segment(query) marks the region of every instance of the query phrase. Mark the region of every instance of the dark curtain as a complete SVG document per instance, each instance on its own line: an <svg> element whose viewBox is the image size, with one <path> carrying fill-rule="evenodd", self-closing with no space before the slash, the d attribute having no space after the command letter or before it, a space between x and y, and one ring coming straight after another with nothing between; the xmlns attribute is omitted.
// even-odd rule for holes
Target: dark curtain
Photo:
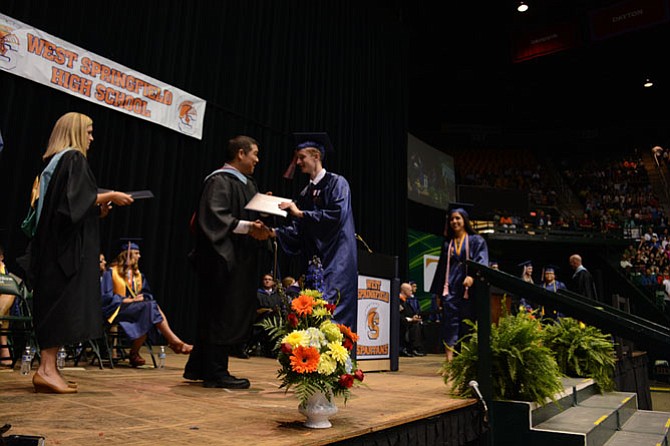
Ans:
<svg viewBox="0 0 670 446"><path fill-rule="evenodd" d="M187 227L204 176L224 162L222 151L230 137L243 133L259 140L261 161L255 174L261 189L292 198L308 181L298 171L292 183L281 177L293 154L291 131L328 131L337 151L324 161L327 169L344 175L351 183L356 229L375 252L400 256L402 266L406 261L406 183L407 85L406 75L407 39L398 8L391 3L348 0L318 1L132 1L100 2L2 0L1 13L120 64L207 100L202 141L187 137L169 129L75 97L0 70L0 127L6 146L0 157L0 190L3 196L0 219L8 266L16 270L15 258L24 252L27 241L18 227L27 210L30 186L41 165L41 157L54 122L67 111L78 111L93 117L95 138L88 157L100 187L126 191L150 189L156 196L116 210L100 224L104 241L101 250L109 259L117 255L119 236L143 237L141 266L175 330L188 339L193 335L195 280L185 257L192 246ZM281 256L282 274L298 274L297 263Z"/></svg>

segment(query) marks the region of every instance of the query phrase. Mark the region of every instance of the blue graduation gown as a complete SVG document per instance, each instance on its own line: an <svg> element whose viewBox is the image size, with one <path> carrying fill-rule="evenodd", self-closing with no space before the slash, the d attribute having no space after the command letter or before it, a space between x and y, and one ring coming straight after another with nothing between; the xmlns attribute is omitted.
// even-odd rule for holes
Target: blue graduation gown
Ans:
<svg viewBox="0 0 670 446"><path fill-rule="evenodd" d="M448 253L450 240L445 238L442 245L441 254L431 288L431 293L442 297L443 312L442 319L442 333L443 341L449 346L454 346L458 340L467 334L468 326L462 322L466 319L474 321L476 318L474 302L475 293L473 289L468 290L469 299L464 299L465 289L463 282L468 274L466 270L466 250L464 245L458 255L452 245L451 253ZM488 250L486 242L480 235L468 235L468 246L467 253L468 259L481 264L488 265ZM450 254L449 283L449 290L447 296L443 295L443 291L447 267L447 258ZM472 287L477 286L476 280Z"/></svg>
<svg viewBox="0 0 670 446"><path fill-rule="evenodd" d="M542 286L545 289L552 292L556 292L559 290L567 290L567 286L562 282L556 280L550 284L543 283ZM545 318L557 319L565 316L564 314L557 311L550 306L544 306L543 311Z"/></svg>
<svg viewBox="0 0 670 446"><path fill-rule="evenodd" d="M118 314L114 320L122 327L129 339L134 340L146 334L150 334L153 342L157 338L158 332L155 326L163 320L157 305L144 274L141 274L142 278L142 286L140 291L136 293L144 295L144 300L140 302L133 302L129 304L122 304L123 299L131 296L130 292L126 289L126 294L122 296L114 293L113 286L112 272L110 268L103 274L101 282L101 287L103 314L106 319L110 317L119 306L121 307Z"/></svg>
<svg viewBox="0 0 670 446"><path fill-rule="evenodd" d="M277 228L276 233L283 250L290 255L302 255L305 267L314 256L318 256L324 268L324 297L328 302L333 303L340 299L334 314L334 320L348 326L355 331L357 319L357 290L358 282L357 259L357 250L349 184L345 178L328 171L323 179L314 187L307 186L300 194L296 201L297 206L303 213L303 218L293 218L288 226Z"/></svg>

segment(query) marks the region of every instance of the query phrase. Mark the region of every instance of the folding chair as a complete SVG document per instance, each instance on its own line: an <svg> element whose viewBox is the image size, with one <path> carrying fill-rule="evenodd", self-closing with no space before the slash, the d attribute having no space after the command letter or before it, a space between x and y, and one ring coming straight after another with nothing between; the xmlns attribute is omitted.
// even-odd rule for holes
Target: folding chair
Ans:
<svg viewBox="0 0 670 446"><path fill-rule="evenodd" d="M0 274L0 294L12 295L16 296L15 305L12 307L18 310L7 315L0 315L0 322L8 322L5 324L0 324L0 335L7 336L7 344L0 346L1 348L7 347L10 353L10 358L0 358L1 359L11 359L13 368L20 357L26 346L35 347L39 356L39 351L33 325L32 314L32 292L26 287L24 282L12 275L4 274Z"/></svg>
<svg viewBox="0 0 670 446"><path fill-rule="evenodd" d="M112 369L114 366L114 362L127 359L129 355L126 350L130 348L130 341L120 324L115 321L110 323L106 321L106 324L104 336L104 341L110 366ZM157 362L153 350L153 346L148 337L144 344L144 346L149 352L154 368L157 368ZM114 352L118 353L115 359L114 357Z"/></svg>

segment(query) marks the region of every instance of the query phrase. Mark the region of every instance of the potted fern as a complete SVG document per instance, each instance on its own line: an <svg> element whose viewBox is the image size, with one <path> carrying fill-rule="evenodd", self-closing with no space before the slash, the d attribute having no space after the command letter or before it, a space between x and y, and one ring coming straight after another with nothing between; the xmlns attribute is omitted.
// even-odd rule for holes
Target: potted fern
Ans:
<svg viewBox="0 0 670 446"><path fill-rule="evenodd" d="M545 345L553 351L558 365L562 373L568 376L590 378L595 381L601 392L614 390L615 385L613 377L616 363L614 344L610 336L605 334L596 327L588 326L570 317L564 317L545 326L542 334Z"/></svg>
<svg viewBox="0 0 670 446"><path fill-rule="evenodd" d="M516 315L506 315L499 320L499 325L491 325L491 335L493 394L494 400L512 400L534 402L543 406L548 399L555 401L555 394L562 391L561 373L551 350L544 344L543 327L533 313L521 312ZM465 397L472 397L472 391L468 384L475 376L478 359L477 347L478 343L477 326L474 322L470 324L474 330L462 340L460 352L454 356L452 361L444 362L440 370L445 382L453 392Z"/></svg>

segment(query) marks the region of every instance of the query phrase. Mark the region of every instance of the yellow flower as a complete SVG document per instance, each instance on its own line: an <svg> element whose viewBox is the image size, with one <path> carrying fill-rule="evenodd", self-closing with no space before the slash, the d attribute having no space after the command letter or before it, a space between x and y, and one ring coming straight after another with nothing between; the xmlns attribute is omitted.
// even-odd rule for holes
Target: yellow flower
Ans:
<svg viewBox="0 0 670 446"><path fill-rule="evenodd" d="M349 357L347 349L337 342L332 342L328 344L328 349L330 350L330 354L338 363L344 364Z"/></svg>
<svg viewBox="0 0 670 446"><path fill-rule="evenodd" d="M320 329L324 334L326 338L329 342L337 342L341 343L343 339L343 335L338 326L329 320L327 320L320 325Z"/></svg>
<svg viewBox="0 0 670 446"><path fill-rule="evenodd" d="M321 355L317 369L317 373L324 375L332 375L335 371L337 366L337 362L327 353Z"/></svg>
<svg viewBox="0 0 670 446"><path fill-rule="evenodd" d="M315 317L320 317L322 318L330 315L330 312L323 306L316 306L314 307L313 308L312 315Z"/></svg>
<svg viewBox="0 0 670 446"><path fill-rule="evenodd" d="M300 346L307 347L309 344L309 336L307 336L306 332L302 330L297 330L292 332L287 335L282 339L281 343L285 343L289 344L293 348Z"/></svg>
<svg viewBox="0 0 670 446"><path fill-rule="evenodd" d="M304 289L306 290L302 290L300 294L306 296L312 297L314 301L321 298L322 297L322 293L320 291L316 290L308 289Z"/></svg>

